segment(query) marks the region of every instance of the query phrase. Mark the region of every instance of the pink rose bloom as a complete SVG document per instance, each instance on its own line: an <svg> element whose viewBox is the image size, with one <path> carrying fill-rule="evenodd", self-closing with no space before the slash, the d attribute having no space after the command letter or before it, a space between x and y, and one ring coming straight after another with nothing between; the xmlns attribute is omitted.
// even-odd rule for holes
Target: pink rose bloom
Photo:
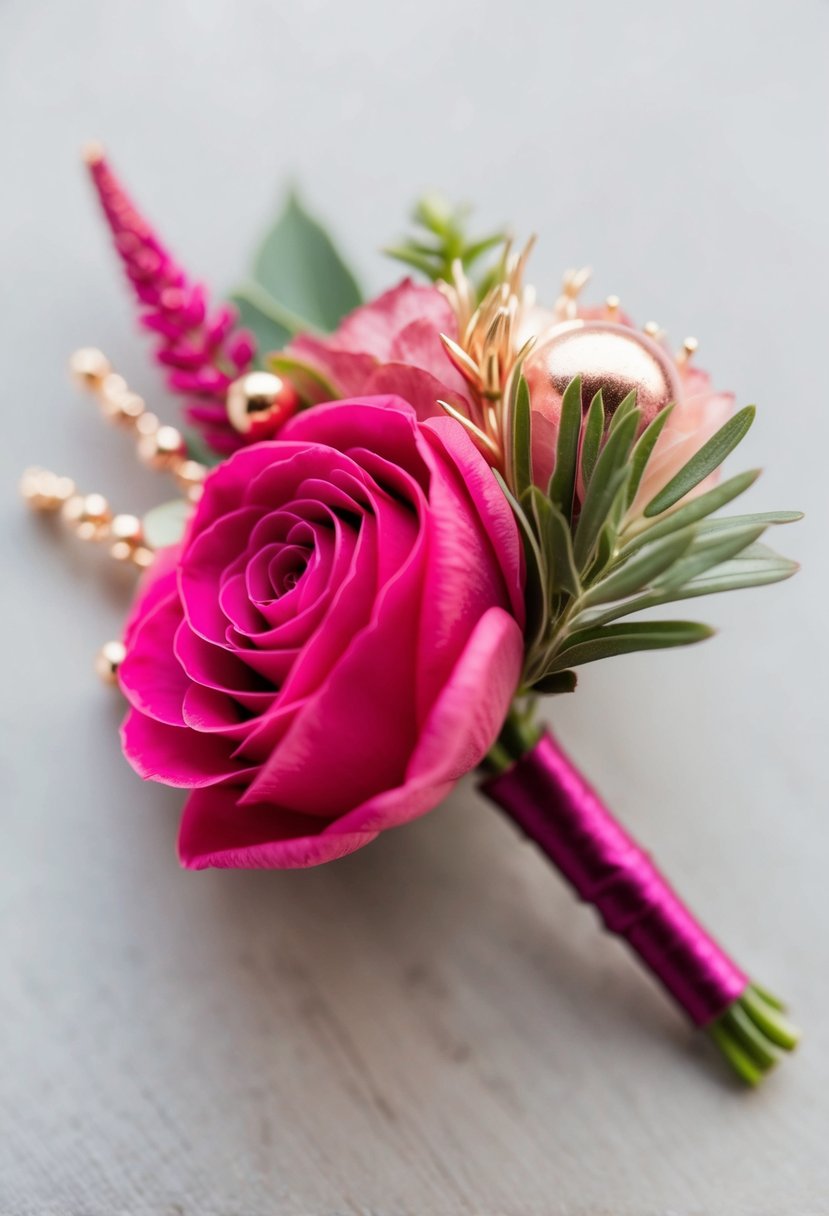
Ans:
<svg viewBox="0 0 829 1216"><path fill-rule="evenodd" d="M125 754L140 776L191 790L180 830L179 855L187 867L294 867L315 865L344 855L437 805L460 777L481 761L500 729L519 679L523 656L522 557L515 520L486 463L458 424L446 418L420 425L411 406L393 397L318 406L288 422L279 440L241 449L210 474L181 545L160 551L131 612L119 680L131 707L121 732Z"/></svg>
<svg viewBox="0 0 829 1216"><path fill-rule="evenodd" d="M287 353L323 375L339 397L395 393L413 405L420 419L439 416L443 413L437 403L440 398L462 405L467 390L465 382L446 354L440 339L441 332L452 338L457 338L457 322L452 308L445 296L434 287L417 285L408 279L350 313L331 337L297 336L287 348Z"/></svg>

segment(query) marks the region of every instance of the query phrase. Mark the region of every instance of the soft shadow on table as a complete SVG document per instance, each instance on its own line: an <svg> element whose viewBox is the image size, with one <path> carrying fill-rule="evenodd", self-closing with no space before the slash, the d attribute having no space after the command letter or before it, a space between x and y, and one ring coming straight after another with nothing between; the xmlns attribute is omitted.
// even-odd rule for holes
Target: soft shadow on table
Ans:
<svg viewBox="0 0 829 1216"><path fill-rule="evenodd" d="M514 1041L549 1052L556 1026L579 1021L583 1010L597 1013L599 1035L603 1019L628 1040L655 1040L698 1057L700 1045L617 945L604 939L592 915L577 907L568 889L467 784L430 817L387 833L362 851L330 865L294 872L219 871L165 873L161 897L172 904L165 928L179 950L196 932L200 959L213 976L226 976L234 992L229 1025L219 1019L210 1025L221 1039L229 1033L241 1042L252 1027L257 1035L294 1037L301 1022L305 1037L334 1018L342 1032L359 1041L360 1058L382 1092L389 1039L396 1039L404 1054L408 1035L433 1032L435 1049L456 1065L477 1051L469 1022L482 1021L493 1071L509 1075ZM171 851L182 795L150 786L144 793L153 806L147 830L146 861ZM411 1005L425 1010L413 1028ZM376 1027L376 1039L365 1033L366 1017Z"/></svg>

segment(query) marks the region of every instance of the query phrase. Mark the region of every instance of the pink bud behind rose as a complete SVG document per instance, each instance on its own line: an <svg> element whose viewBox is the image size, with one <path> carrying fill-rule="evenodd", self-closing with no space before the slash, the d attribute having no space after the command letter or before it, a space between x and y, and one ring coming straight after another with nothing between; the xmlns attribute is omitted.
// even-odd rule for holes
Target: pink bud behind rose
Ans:
<svg viewBox="0 0 829 1216"><path fill-rule="evenodd" d="M707 372L678 363L667 347L635 329L631 323L606 322L598 310L581 310L576 322L558 322L554 314L533 308L527 317L530 326L537 327L539 339L524 364L533 410L533 469L536 482L545 487L554 468L564 386L575 374L583 377L583 407L585 414L595 391L602 388L606 408L611 415L628 391L636 389L643 431L660 410L673 403L673 410L657 442L632 508L640 511L726 421L733 411L734 395L714 392ZM687 495L693 497L715 484L717 474L713 474Z"/></svg>
<svg viewBox="0 0 829 1216"><path fill-rule="evenodd" d="M446 400L467 413L469 388L447 356L441 341L441 334L457 339L457 322L447 298L434 286L417 285L408 279L348 315L331 337L300 336L293 341L288 352L325 376L339 395L393 393L412 404L421 420L442 415L438 400ZM733 411L733 396L714 392L707 374L695 368L679 365L666 346L641 333L624 313L609 324L605 307L579 309L577 320L615 334L621 340L611 363L628 342L635 354L649 356L626 368L631 383L621 384L615 398L609 385L605 385L605 401L615 406L629 387L636 387L645 426L669 400L676 404L660 437L634 505L639 510L725 422ZM544 376L545 351L551 338L562 330L562 320L554 311L533 305L519 315L515 341L518 348L532 335L538 339L524 366L533 406L533 464L535 481L545 488L553 468L559 426L562 386L552 392ZM568 373L583 375L586 385L597 380L597 369L574 362ZM691 493L699 494L716 480L716 474ZM584 408L590 404L589 390L585 389ZM648 371L655 382L648 388Z"/></svg>

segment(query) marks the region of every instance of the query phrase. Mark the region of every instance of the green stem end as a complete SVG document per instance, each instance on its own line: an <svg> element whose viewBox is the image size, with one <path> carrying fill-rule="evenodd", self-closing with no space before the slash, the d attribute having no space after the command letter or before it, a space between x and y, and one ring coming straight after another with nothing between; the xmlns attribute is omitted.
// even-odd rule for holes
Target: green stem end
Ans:
<svg viewBox="0 0 829 1216"><path fill-rule="evenodd" d="M708 1033L732 1068L746 1084L757 1086L782 1058L784 1052L791 1052L798 1044L800 1033L785 1016L785 1007L780 1000L758 985L751 982L740 997L706 1029Z"/></svg>

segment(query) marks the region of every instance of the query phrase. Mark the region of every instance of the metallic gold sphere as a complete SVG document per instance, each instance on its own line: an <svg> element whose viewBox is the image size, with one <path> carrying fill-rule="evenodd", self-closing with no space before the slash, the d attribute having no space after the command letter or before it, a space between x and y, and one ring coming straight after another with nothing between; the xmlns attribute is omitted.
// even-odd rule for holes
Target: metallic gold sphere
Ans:
<svg viewBox="0 0 829 1216"><path fill-rule="evenodd" d="M125 657L126 653L124 644L120 641L113 640L106 643L96 655L95 668L100 679L107 684L117 684L119 668Z"/></svg>
<svg viewBox="0 0 829 1216"><path fill-rule="evenodd" d="M607 321L576 321L558 326L528 357L524 367L534 406L551 419L559 417L564 391L575 376L581 375L583 408L587 409L595 395L601 388L606 414L609 418L629 393L635 389L643 421L646 426L660 410L679 397L679 380L673 360L652 338L631 328Z"/></svg>
<svg viewBox="0 0 829 1216"><path fill-rule="evenodd" d="M254 371L242 376L231 384L227 392L226 407L229 420L237 431L253 440L265 439L273 436L279 428L298 408L299 400L297 392L289 382L270 372Z"/></svg>
<svg viewBox="0 0 829 1216"><path fill-rule="evenodd" d="M105 355L96 348L81 348L73 353L70 359L70 371L74 378L86 387L99 388L105 379L111 372L111 365Z"/></svg>

